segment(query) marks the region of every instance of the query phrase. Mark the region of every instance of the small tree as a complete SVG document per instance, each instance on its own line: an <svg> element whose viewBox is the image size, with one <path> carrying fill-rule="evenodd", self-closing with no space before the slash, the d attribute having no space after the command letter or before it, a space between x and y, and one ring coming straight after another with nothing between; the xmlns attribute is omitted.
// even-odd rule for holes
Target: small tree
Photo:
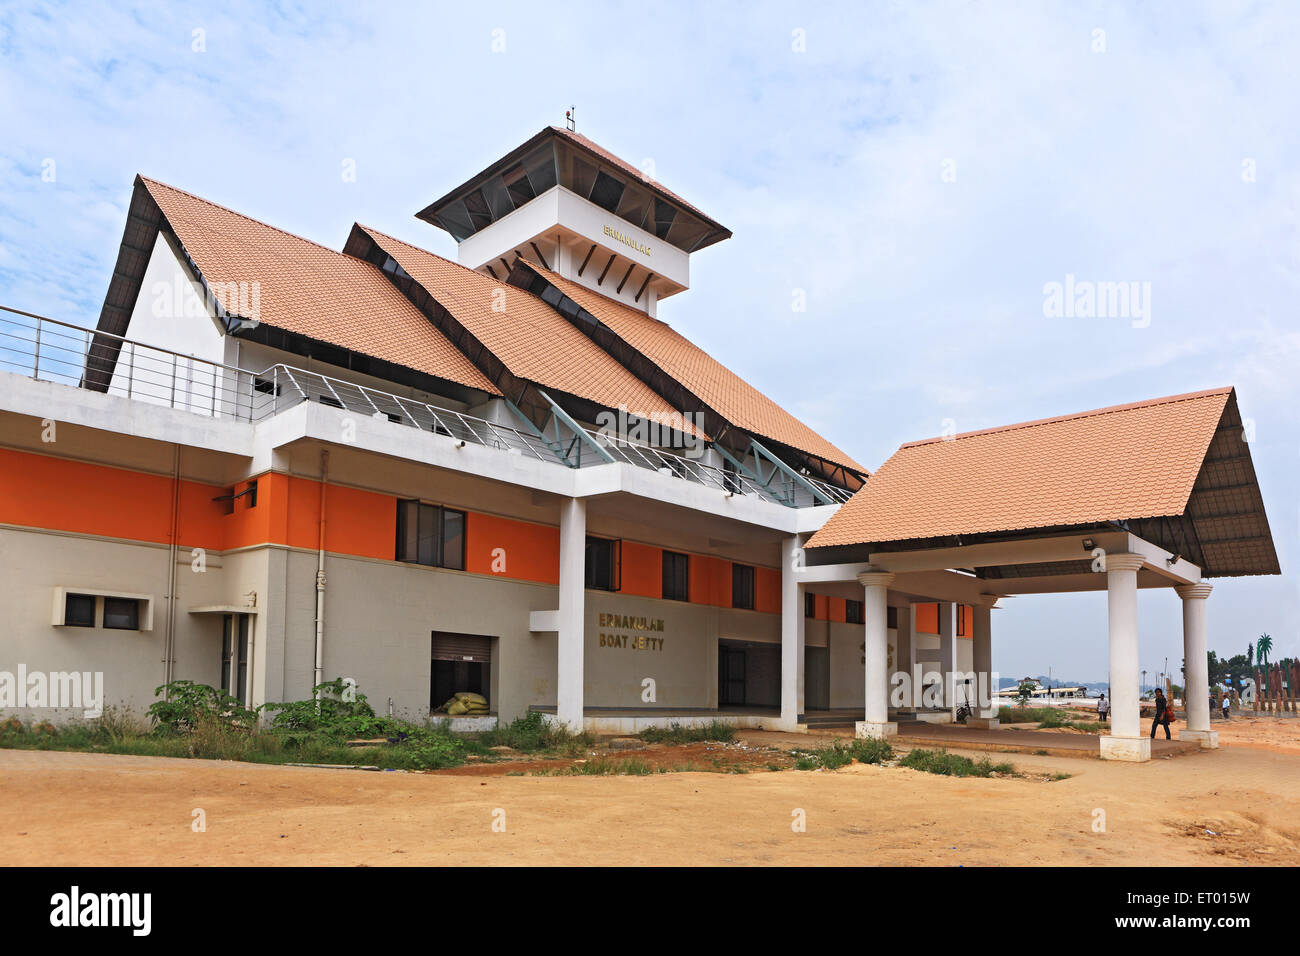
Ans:
<svg viewBox="0 0 1300 956"><path fill-rule="evenodd" d="M1018 706L1023 707L1027 706L1031 699L1036 688L1035 682L1028 678L1024 678L1019 682L1016 699Z"/></svg>
<svg viewBox="0 0 1300 956"><path fill-rule="evenodd" d="M1267 669L1269 656L1272 649L1272 640L1269 634L1265 633L1259 637L1257 644L1257 659L1261 667Z"/></svg>

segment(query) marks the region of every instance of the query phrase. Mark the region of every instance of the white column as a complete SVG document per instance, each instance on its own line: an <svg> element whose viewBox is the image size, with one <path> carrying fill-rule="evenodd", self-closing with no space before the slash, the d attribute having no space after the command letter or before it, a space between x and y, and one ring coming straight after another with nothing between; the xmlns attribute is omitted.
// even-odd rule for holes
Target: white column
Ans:
<svg viewBox="0 0 1300 956"><path fill-rule="evenodd" d="M1105 556L1108 594L1109 662L1111 705L1111 735L1101 737L1101 757L1105 759L1145 761L1150 759L1150 740L1142 731L1139 706L1139 651L1137 617L1137 574L1144 564L1144 558L1139 554L1116 553Z"/></svg>
<svg viewBox="0 0 1300 956"><path fill-rule="evenodd" d="M869 571L858 574L858 580L864 587L865 679L865 719L856 723L856 736L883 738L897 733L897 724L888 720L888 642L887 637L888 621L887 590L894 577L893 572Z"/></svg>
<svg viewBox="0 0 1300 956"><path fill-rule="evenodd" d="M781 707L780 726L782 730L793 732L798 730L798 716L804 712L804 653L805 639L804 586L799 584L794 569L802 563L802 537L793 536L783 540L782 550L781 633Z"/></svg>
<svg viewBox="0 0 1300 956"><path fill-rule="evenodd" d="M955 718L956 704L953 682L956 669L956 631L955 604L948 602L938 602L938 615L940 658L939 666L942 673L944 703L950 718Z"/></svg>
<svg viewBox="0 0 1300 956"><path fill-rule="evenodd" d="M977 715L968 720L968 726L991 729L999 726L997 703L997 688L994 684L991 647L991 611L999 598L994 595L985 595L978 599L973 606L973 636L972 659L976 680L975 691L979 705L975 710ZM984 707L982 694L988 694L989 704Z"/></svg>
<svg viewBox="0 0 1300 956"><path fill-rule="evenodd" d="M560 539L559 599L557 630L557 718L570 732L577 733L583 731L585 612L585 572L586 504L584 499L569 498L561 506Z"/></svg>
<svg viewBox="0 0 1300 956"><path fill-rule="evenodd" d="M1207 648L1206 601L1213 587L1205 582L1176 588L1176 592L1182 600L1185 680L1184 701L1187 718L1187 728L1178 733L1179 739L1198 740L1204 749L1217 749L1218 732L1210 730L1209 694Z"/></svg>
<svg viewBox="0 0 1300 956"><path fill-rule="evenodd" d="M907 688L911 687L913 674L912 663L914 657L911 615L908 608L898 608L897 646L897 653L894 669L895 673L901 672L907 675L907 679L903 686ZM908 711L915 709L910 698L903 702L901 710Z"/></svg>
<svg viewBox="0 0 1300 956"><path fill-rule="evenodd" d="M922 663L918 671L918 656L917 649L918 637L916 604L909 601L908 610L908 626L910 638L910 645L909 649L910 657L907 663L911 687L910 691L912 698L906 709L913 711L913 720L917 717L923 702L924 676L925 667Z"/></svg>

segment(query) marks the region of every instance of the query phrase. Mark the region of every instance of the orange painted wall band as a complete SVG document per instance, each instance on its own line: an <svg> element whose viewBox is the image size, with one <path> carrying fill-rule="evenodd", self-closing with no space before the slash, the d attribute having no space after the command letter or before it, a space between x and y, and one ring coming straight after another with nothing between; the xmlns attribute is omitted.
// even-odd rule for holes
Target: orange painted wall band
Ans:
<svg viewBox="0 0 1300 956"><path fill-rule="evenodd" d="M170 477L0 448L0 523L159 544L170 544ZM237 494L257 482L256 507L246 495L232 502L216 500L230 493L230 487L186 480L180 482L179 544L222 551L271 543L315 551L319 543L320 481L270 472L234 485ZM466 572L558 585L559 528L467 511ZM397 496L330 484L328 494L325 548L331 553L394 561ZM622 541L621 593L652 598L662 597L662 547ZM732 607L732 561L711 556L690 554L690 601L720 607ZM778 569L756 567L755 610L780 614L781 575ZM830 605L826 596L817 596L818 619L828 619ZM843 620L843 600L838 601L838 620Z"/></svg>

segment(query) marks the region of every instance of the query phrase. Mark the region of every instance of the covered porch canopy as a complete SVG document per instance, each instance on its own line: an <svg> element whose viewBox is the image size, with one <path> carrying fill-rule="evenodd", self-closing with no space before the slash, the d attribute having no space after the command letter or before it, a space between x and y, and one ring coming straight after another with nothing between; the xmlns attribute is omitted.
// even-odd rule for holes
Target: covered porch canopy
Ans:
<svg viewBox="0 0 1300 956"><path fill-rule="evenodd" d="M1139 720L1138 588L1173 587L1182 599L1188 737L1211 749L1218 743L1209 723L1205 606L1211 590L1207 578L1281 573L1233 388L1222 388L903 445L803 547L791 546L788 590L842 588L864 599L866 710L856 729L861 736L885 736L897 732L888 713L887 606L901 597L974 605L974 671L991 673L990 610L1002 596L1105 589L1108 596L1111 733L1100 741L1103 758L1147 761L1151 750ZM783 643L794 675L801 652L801 615L787 610L797 602L783 600ZM793 680L783 692L783 710L798 710L798 688Z"/></svg>

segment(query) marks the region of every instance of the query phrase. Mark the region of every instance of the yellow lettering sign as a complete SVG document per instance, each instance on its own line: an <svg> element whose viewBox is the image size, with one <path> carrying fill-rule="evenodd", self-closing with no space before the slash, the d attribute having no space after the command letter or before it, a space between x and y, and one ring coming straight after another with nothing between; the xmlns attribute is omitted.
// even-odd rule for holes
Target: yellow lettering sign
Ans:
<svg viewBox="0 0 1300 956"><path fill-rule="evenodd" d="M607 225L604 228L604 234L609 237L619 242L632 248L638 252L648 257L652 254L649 246L634 239L624 234L611 226Z"/></svg>

